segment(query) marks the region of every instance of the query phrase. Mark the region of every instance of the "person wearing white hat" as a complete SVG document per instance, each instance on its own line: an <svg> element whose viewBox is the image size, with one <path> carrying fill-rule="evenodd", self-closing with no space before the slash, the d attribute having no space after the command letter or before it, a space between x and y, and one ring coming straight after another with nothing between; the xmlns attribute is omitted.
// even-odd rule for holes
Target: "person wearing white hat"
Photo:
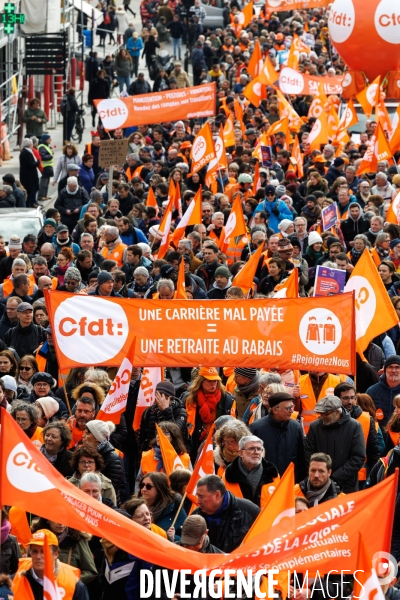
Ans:
<svg viewBox="0 0 400 600"><path fill-rule="evenodd" d="M294 233L294 222L288 219L284 219L279 223L278 228L282 237L287 237L292 234Z"/></svg>
<svg viewBox="0 0 400 600"><path fill-rule="evenodd" d="M308 236L308 246L304 257L309 267L309 283L307 289L309 289L314 285L315 277L316 266L318 262L323 256L323 241L321 237L317 231L311 231Z"/></svg>
<svg viewBox="0 0 400 600"><path fill-rule="evenodd" d="M117 501L118 507L127 497L127 487L123 468L122 464L122 460L116 452L109 440L110 435L115 431L116 427L111 421L106 422L99 420L91 420L86 425L85 433L83 437L83 443L95 448L101 455L104 461L104 467L102 470L103 475L111 480L117 496Z"/></svg>
<svg viewBox="0 0 400 600"><path fill-rule="evenodd" d="M59 403L53 398L49 396L44 396L46 397L41 397L36 400L35 405L39 410L41 414L38 424L40 427L44 427L59 410Z"/></svg>

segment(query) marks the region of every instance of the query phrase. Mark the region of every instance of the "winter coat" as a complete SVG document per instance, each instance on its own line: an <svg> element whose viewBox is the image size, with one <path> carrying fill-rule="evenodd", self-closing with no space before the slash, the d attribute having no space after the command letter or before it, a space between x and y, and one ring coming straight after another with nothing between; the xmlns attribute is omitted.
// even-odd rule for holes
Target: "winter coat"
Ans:
<svg viewBox="0 0 400 600"><path fill-rule="evenodd" d="M20 168L20 173L19 178L23 187L27 190L28 193L39 190L39 178L37 169L40 163L35 157L33 153L29 149L25 148L21 152L19 156Z"/></svg>
<svg viewBox="0 0 400 600"><path fill-rule="evenodd" d="M116 493L118 504L123 500L123 494L125 490L126 483L121 458L115 451L111 443L107 442L103 448L98 449L98 451L101 455L104 461L104 467L101 471L105 477L108 477L111 481Z"/></svg>
<svg viewBox="0 0 400 600"><path fill-rule="evenodd" d="M182 37L185 32L185 27L181 20L177 21L171 21L168 26L167 26L170 32L172 38L177 39L182 38Z"/></svg>
<svg viewBox="0 0 400 600"><path fill-rule="evenodd" d="M367 389L366 393L371 396L376 408L381 410L383 412L384 418L378 421L382 430L386 425L392 414L394 408L393 405L393 398L400 393L400 385L393 388L389 387L386 381L386 375L384 374L380 377L380 381ZM385 440L387 434L384 433Z"/></svg>
<svg viewBox="0 0 400 600"><path fill-rule="evenodd" d="M341 492L339 485L333 480L331 480L331 483L324 495L318 502L318 504L321 504L337 497ZM308 485L309 478L308 477L299 483L299 487L304 496L306 496Z"/></svg>
<svg viewBox="0 0 400 600"><path fill-rule="evenodd" d="M370 424L369 433L367 439L366 447L367 461L369 469L372 469L380 457L380 453L378 437L373 417L371 415L370 420ZM354 419L357 419L363 412L360 406L355 405L350 412L350 416Z"/></svg>
<svg viewBox="0 0 400 600"><path fill-rule="evenodd" d="M195 47L192 52L192 65L194 69L196 69L201 70L206 69L206 64L204 54L204 53L202 49L203 48Z"/></svg>
<svg viewBox="0 0 400 600"><path fill-rule="evenodd" d="M54 205L54 206L61 214L62 223L66 225L71 233L79 219L79 212L75 213L67 214L67 210L73 211L76 209L81 209L81 207L89 202L89 197L85 189L81 187L78 190L75 194L70 194L67 187L61 191Z"/></svg>
<svg viewBox="0 0 400 600"><path fill-rule="evenodd" d="M128 94L132 96L137 95L150 93L151 91L151 86L144 78L142 82L141 80L137 79L131 83L128 90Z"/></svg>
<svg viewBox="0 0 400 600"><path fill-rule="evenodd" d="M17 539L14 535L9 534L4 543L1 544L0 563L0 573L10 575L12 575L16 573L18 569L18 561L22 556Z"/></svg>
<svg viewBox="0 0 400 600"><path fill-rule="evenodd" d="M21 327L19 324L9 330L4 337L4 342L8 348L13 347L19 356L22 357L28 354L34 354L40 344L47 340L45 330L40 326L32 323L27 327Z"/></svg>
<svg viewBox="0 0 400 600"><path fill-rule="evenodd" d="M110 479L105 476L100 472L95 473L100 477L101 481L101 494L102 498L106 498L110 500L115 506L117 501L115 491ZM68 481L77 487L79 487L80 480L76 476L76 472L70 478L69 476Z"/></svg>
<svg viewBox="0 0 400 600"><path fill-rule="evenodd" d="M265 211L268 215L268 225L275 233L279 233L278 225L283 219L287 219L293 222L293 217L292 213L289 208L284 201L275 198L271 203L267 200L260 202L256 208L253 216L258 212Z"/></svg>
<svg viewBox="0 0 400 600"><path fill-rule="evenodd" d="M110 86L109 81L105 78L96 78L90 85L89 89L88 98L88 104L93 104L93 99L104 99L109 98L110 92Z"/></svg>
<svg viewBox="0 0 400 600"><path fill-rule="evenodd" d="M80 579L82 583L87 584L97 576L97 570L87 541L92 537L87 534L80 533L80 539L78 540L71 539L70 535L69 535L59 543L60 554L59 559L62 562L80 569L81 573Z"/></svg>
<svg viewBox="0 0 400 600"><path fill-rule="evenodd" d="M340 225L341 230L347 247L349 247L349 242L354 241L355 236L359 234L365 234L369 229L369 223L367 219L363 216L363 212L360 206L360 214L359 219L355 220L351 217L350 210L348 218L342 221Z"/></svg>
<svg viewBox="0 0 400 600"><path fill-rule="evenodd" d="M201 264L196 271L196 276L200 278L204 281L205 285L207 291L211 290L215 279L215 272L218 267L221 266L217 260L211 264L205 263Z"/></svg>
<svg viewBox="0 0 400 600"><path fill-rule="evenodd" d="M70 157L64 154L58 160L54 175L54 179L57 181L60 176L60 183L63 178L68 178L67 166L70 164L74 164L80 166L81 164L81 157L78 155ZM65 185L58 189L59 193Z"/></svg>
<svg viewBox="0 0 400 600"><path fill-rule="evenodd" d="M141 230L130 225L129 229L125 233L120 233L120 237L123 243L127 245L135 245L139 243L146 243L148 241Z"/></svg>
<svg viewBox="0 0 400 600"><path fill-rule="evenodd" d="M260 508L246 499L237 498L230 492L226 492L223 503L221 512L216 519L214 515L208 515L202 512L199 507L191 514L203 516L206 521L209 530L208 535L211 543L225 553L229 553L238 548L260 512Z"/></svg>
<svg viewBox="0 0 400 600"><path fill-rule="evenodd" d="M16 206L16 202L15 197L11 194L10 193L3 197L0 197L0 208L13 208Z"/></svg>
<svg viewBox="0 0 400 600"><path fill-rule="evenodd" d="M34 108L29 108L24 111L22 118L22 122L26 123L26 134L31 136L35 136L40 138L45 130L47 121L48 120L43 110L39 108L33 109ZM32 119L33 115L42 121L32 120Z"/></svg>
<svg viewBox="0 0 400 600"><path fill-rule="evenodd" d="M153 521L155 525L156 525L162 529L166 532L170 528L178 510L181 501L181 497L177 496L174 502L173 502L162 511L158 518ZM186 511L182 508L179 513L177 520L174 526L176 531L175 540L177 542L180 538L181 530L183 523L187 517Z"/></svg>
<svg viewBox="0 0 400 600"><path fill-rule="evenodd" d="M3 340L7 331L18 324L18 320L16 321L11 321L8 317L6 312L4 312L0 320L0 339Z"/></svg>
<svg viewBox="0 0 400 600"><path fill-rule="evenodd" d="M139 37L135 39L132 36L128 41L126 45L126 48L129 53L131 57L139 57L140 53L143 48L143 42L142 38Z"/></svg>
<svg viewBox="0 0 400 600"><path fill-rule="evenodd" d="M123 59L121 58L120 60L116 60L115 63L115 70L118 78L119 77L129 77L132 69L132 61L128 59Z"/></svg>
<svg viewBox="0 0 400 600"><path fill-rule="evenodd" d="M265 450L265 458L276 466L281 477L291 462L295 464L295 479L297 483L306 476L305 452L304 447L304 437L302 428L298 421L291 419L286 422L280 422L274 419L272 415L268 415L259 419L251 424L249 428L252 434L258 437L263 441Z"/></svg>
<svg viewBox="0 0 400 600"><path fill-rule="evenodd" d="M351 418L349 413L343 408L340 419L336 423L328 425L323 425L322 421L318 420L311 423L306 439L305 447L306 459L307 463L309 462L311 455L317 452L322 452L328 454L332 460L332 478L338 483L345 493L350 493L356 491L358 480L358 473L364 463L365 457L365 448L362 427L358 422Z"/></svg>
<svg viewBox="0 0 400 600"><path fill-rule="evenodd" d="M73 470L70 464L70 460L72 459L73 453L72 451L66 449L62 449L57 455L56 461L52 464L55 469L65 478L69 477L73 474ZM59 400L54 397L57 401Z"/></svg>
<svg viewBox="0 0 400 600"><path fill-rule="evenodd" d="M163 421L166 421L174 423L181 429L183 439L185 440L187 436L187 413L182 403L178 399L173 399L169 407L164 410L160 410L155 404L145 409L141 418L139 444L141 452L151 449L150 448L149 442L154 439L156 435L156 429L155 425Z"/></svg>
<svg viewBox="0 0 400 600"><path fill-rule="evenodd" d="M273 483L274 479L278 478L278 471L275 465L263 458L262 463L263 471L257 488L254 493L245 475L239 467L240 457L236 457L231 464L226 467L225 474L225 479L228 484L239 484L243 498L244 498L252 502L258 506L261 506L261 500L262 486Z"/></svg>
<svg viewBox="0 0 400 600"><path fill-rule="evenodd" d="M88 168L83 163L80 167L79 178L80 176L80 184L86 191L89 196L92 189L95 185L95 176L92 168Z"/></svg>

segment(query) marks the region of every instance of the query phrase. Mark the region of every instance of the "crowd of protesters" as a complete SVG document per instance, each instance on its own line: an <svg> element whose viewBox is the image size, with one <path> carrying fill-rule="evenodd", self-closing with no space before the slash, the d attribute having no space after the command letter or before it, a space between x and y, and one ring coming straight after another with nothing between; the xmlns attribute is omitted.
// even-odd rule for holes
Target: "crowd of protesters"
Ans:
<svg viewBox="0 0 400 600"><path fill-rule="evenodd" d="M198 0L187 10L182 0L158 3L142 0L143 32L126 35L126 50L117 57L119 83L135 94L150 91L138 69L138 58L171 36L178 59L183 38L191 50L194 84L215 80L218 91L217 115L208 121L214 134L233 116L235 145L226 147L227 164L219 169L217 178L207 187L205 169L191 175L191 147L203 123L192 119L111 131L112 138L129 138L129 149L125 164L113 166L112 179L99 162L102 127L94 132L81 157L73 143L67 142L55 167L50 135L45 132L38 102L32 104L33 136L23 140L20 183L7 173L0 188L0 206L33 206L47 198L50 183L59 190L54 208L48 208L40 235L8 235L8 246L0 235L0 403L57 471L84 492L157 534L194 551L226 554L238 548L290 463L295 465L296 512L379 483L400 465L400 330L399 325L372 340L352 377L324 372L280 370L261 363L257 369L216 365L212 368L166 368L165 379L156 386L153 404L144 411L138 431L132 429L143 370L133 368L126 409L118 426L95 419L118 369L85 367L72 369L62 381L43 292L47 290L117 298L174 300L179 266L183 260L187 299L269 299L297 267L300 297L312 296L318 264L345 271L347 281L364 251L370 252L396 312L400 311L400 227L386 222L387 211L400 186L396 167L380 160L375 173L355 174L377 125L368 119L358 142L351 141L340 151L330 143L311 152L307 139L315 119L307 117L312 97L292 97L293 105L304 123L296 134L304 161L304 174L300 177L291 157L293 140L280 131L272 139L272 167L263 169L256 152L258 140L279 117L278 100L273 88L256 109L242 93L251 78L247 68L256 39L279 71L296 32L312 52L300 55L300 71L318 76L341 74L344 66L330 45L325 9L258 15L245 30L240 27L241 3L225 0L224 27L213 31L203 27L204 9ZM18 599L26 578L35 600L43 597L43 564L39 561L44 535L51 546L57 571L66 564L81 570L69 597L78 600L138 599L140 568L157 568L101 539L11 507L2 507L0 584ZM181 208L172 214L172 232L201 187L202 221L186 228L184 237L159 260L160 223L167 207L170 180L180 192ZM214 424L215 475L204 476L197 484L198 505L190 516L191 502L180 502L210 428ZM240 198L247 226L247 233L225 251L225 227L235 199ZM166 435L185 466L167 478L155 425ZM263 250L249 294L231 282L261 244ZM171 74L162 74L157 89L189 86L188 74L177 60ZM340 220L334 229L323 232L320 210L336 203ZM89 100L110 95L105 71L96 75L89 91ZM396 505L391 553L400 561L400 514ZM399 590L386 587L387 598L399 598ZM30 527L30 537L22 536L22 524ZM96 73L96 56L92 53L92 67Z"/></svg>

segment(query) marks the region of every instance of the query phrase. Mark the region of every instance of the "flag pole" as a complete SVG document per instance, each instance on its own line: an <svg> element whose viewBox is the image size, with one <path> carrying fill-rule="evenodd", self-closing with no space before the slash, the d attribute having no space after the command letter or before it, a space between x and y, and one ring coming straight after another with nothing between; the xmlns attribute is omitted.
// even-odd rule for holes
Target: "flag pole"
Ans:
<svg viewBox="0 0 400 600"><path fill-rule="evenodd" d="M186 491L183 496L178 509L175 516L173 521L171 525L171 527L174 527L179 515L181 510L182 510L184 502L186 498Z"/></svg>
<svg viewBox="0 0 400 600"><path fill-rule="evenodd" d="M66 389L66 386L64 381L63 386L64 394L68 410L70 416L72 416L72 413L68 396Z"/></svg>

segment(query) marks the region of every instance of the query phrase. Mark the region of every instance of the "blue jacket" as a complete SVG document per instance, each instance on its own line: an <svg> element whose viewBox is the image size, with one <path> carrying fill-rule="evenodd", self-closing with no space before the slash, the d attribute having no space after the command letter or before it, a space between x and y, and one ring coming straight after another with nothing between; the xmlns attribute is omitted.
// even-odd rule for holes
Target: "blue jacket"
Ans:
<svg viewBox="0 0 400 600"><path fill-rule="evenodd" d="M377 409L382 409L384 416L383 420L379 420L379 424L381 428L385 427L393 412L393 398L400 393L400 385L394 388L389 387L386 382L386 375L384 374L380 377L380 381L367 389L366 393L371 396Z"/></svg>
<svg viewBox="0 0 400 600"><path fill-rule="evenodd" d="M166 533L171 526L176 514L180 504L179 498L178 498L164 509L158 518L153 522L160 527L161 527ZM181 530L183 523L187 517L186 511L182 508L175 524L175 529L176 533L175 537L175 541L179 541L180 537Z"/></svg>
<svg viewBox="0 0 400 600"><path fill-rule="evenodd" d="M253 216L258 212L263 211L267 213L269 217L268 225L276 234L279 230L278 225L283 219L287 219L293 222L293 215L289 208L283 200L275 199L271 202L265 200L259 203L255 211ZM277 210L279 214L273 214Z"/></svg>
<svg viewBox="0 0 400 600"><path fill-rule="evenodd" d="M144 234L140 229L130 226L126 232L120 234L121 239L124 244L129 245L141 243L148 243L148 241Z"/></svg>
<svg viewBox="0 0 400 600"><path fill-rule="evenodd" d="M81 186L86 190L89 196L93 187L95 186L95 176L92 168L88 168L83 165L83 163L80 167L80 171L79 174L81 182Z"/></svg>
<svg viewBox="0 0 400 600"><path fill-rule="evenodd" d="M126 45L126 48L129 53L131 57L139 57L142 49L144 47L142 39L139 37L135 39L132 36L128 41Z"/></svg>

